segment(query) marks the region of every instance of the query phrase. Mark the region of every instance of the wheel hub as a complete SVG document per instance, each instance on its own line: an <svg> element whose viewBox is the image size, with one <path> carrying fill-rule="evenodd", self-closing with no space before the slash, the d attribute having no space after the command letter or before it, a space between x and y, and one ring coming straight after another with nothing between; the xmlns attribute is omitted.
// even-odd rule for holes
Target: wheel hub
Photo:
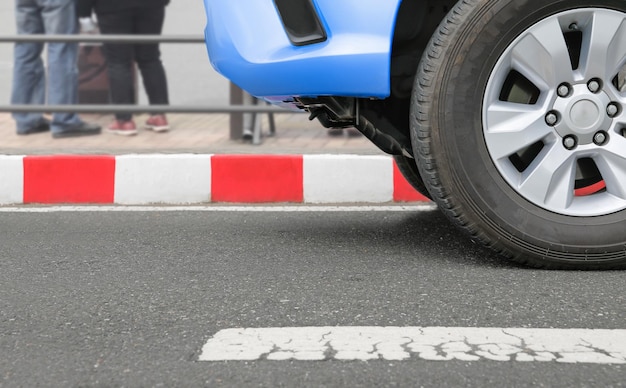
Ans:
<svg viewBox="0 0 626 388"><path fill-rule="evenodd" d="M600 120L599 110L598 106L593 100L583 99L573 104L570 110L569 117L574 129L580 132L586 132L590 129L597 128Z"/></svg>
<svg viewBox="0 0 626 388"><path fill-rule="evenodd" d="M573 86L573 93L565 98L558 97L554 105L554 111L562 119L555 125L555 129L560 136L564 138L573 136L577 138L579 145L590 144L594 142L594 136L600 131L607 131L611 126L613 120L606 111L611 101L608 95L604 92L600 92L596 94L589 92L587 85L582 84Z"/></svg>

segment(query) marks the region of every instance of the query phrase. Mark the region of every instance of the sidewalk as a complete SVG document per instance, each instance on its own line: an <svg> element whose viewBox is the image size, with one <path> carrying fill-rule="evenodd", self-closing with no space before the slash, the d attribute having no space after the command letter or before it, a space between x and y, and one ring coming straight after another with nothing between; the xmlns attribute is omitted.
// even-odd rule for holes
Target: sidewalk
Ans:
<svg viewBox="0 0 626 388"><path fill-rule="evenodd" d="M309 121L307 114L289 113L275 114L276 128L276 136L268 137L269 127L266 114L264 115L262 144L254 145L249 141L231 140L229 132L229 114L173 114L167 115L173 130L165 133L156 133L142 129L137 136L126 137L104 132L98 136L64 139L54 139L47 133L24 136L15 135L15 126L10 114L0 112L0 155L104 154L109 155L160 153L172 154L177 153L210 154L338 154L381 155L385 154L365 138L329 137L325 129L316 121ZM112 115L82 115L85 120L99 123L105 128L111 123ZM144 122L147 116L143 115L135 117L138 125Z"/></svg>

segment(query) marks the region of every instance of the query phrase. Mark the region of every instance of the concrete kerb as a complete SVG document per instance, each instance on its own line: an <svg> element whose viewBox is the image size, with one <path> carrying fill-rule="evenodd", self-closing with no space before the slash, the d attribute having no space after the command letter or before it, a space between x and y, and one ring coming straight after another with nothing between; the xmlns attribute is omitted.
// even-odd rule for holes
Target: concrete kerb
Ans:
<svg viewBox="0 0 626 388"><path fill-rule="evenodd" d="M170 115L174 130L164 135L143 130L137 137L129 138L104 133L99 136L55 141L47 133L17 137L10 115L2 114L0 118L0 135L5 139L0 158L0 204L117 204L121 205L235 203L273 203L282 202L320 204L329 203L379 203L425 201L403 178L389 155L384 154L365 138L329 137L318 123L312 123L303 115L277 115L277 136L265 138L260 147L241 141L233 141L228 138L227 115ZM112 116L89 116L85 119L107 125ZM138 123L144 117L137 116Z"/></svg>
<svg viewBox="0 0 626 388"><path fill-rule="evenodd" d="M7 205L38 204L101 204L140 205L161 204L170 205L220 203L291 203L324 204L358 203L377 204L396 202L422 202L427 200L411 188L398 171L391 157L378 155L257 155L137 154L132 155L0 155L0 178L4 184L0 193L0 204Z"/></svg>

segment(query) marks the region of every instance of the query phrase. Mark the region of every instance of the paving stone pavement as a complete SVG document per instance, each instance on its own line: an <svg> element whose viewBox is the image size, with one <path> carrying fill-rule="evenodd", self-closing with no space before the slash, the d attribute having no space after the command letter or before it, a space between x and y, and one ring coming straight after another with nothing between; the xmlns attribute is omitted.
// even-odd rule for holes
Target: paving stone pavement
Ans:
<svg viewBox="0 0 626 388"><path fill-rule="evenodd" d="M141 130L137 136L126 137L104 132L97 136L63 139L53 139L49 133L43 133L24 136L18 136L15 131L15 125L9 113L0 113L0 154L9 155L105 154L117 155L126 154L164 153L225 154L344 154L375 155L384 153L363 137L330 137L322 126L316 121L309 121L307 114L286 112L275 115L276 133L270 137L267 116L263 115L263 135L261 144L255 146L249 141L230 139L230 122L228 114L172 114L168 115L172 130L165 133L157 133L147 130ZM105 128L112 120L112 115L82 115L86 121L97 122ZM139 115L134 118L139 126L144 123L147 115Z"/></svg>

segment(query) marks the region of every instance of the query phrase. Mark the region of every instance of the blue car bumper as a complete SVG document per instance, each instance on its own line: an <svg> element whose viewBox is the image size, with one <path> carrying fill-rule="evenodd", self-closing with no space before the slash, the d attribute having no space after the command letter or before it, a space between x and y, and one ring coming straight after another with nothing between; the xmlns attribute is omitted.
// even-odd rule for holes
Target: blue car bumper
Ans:
<svg viewBox="0 0 626 388"><path fill-rule="evenodd" d="M390 95L390 54L396 15L401 0L312 0L327 38L321 42L303 45L294 45L286 32L277 8L273 0L204 0L208 21L205 33L210 60L215 69L250 94L278 102L295 97L338 96L384 98Z"/></svg>

